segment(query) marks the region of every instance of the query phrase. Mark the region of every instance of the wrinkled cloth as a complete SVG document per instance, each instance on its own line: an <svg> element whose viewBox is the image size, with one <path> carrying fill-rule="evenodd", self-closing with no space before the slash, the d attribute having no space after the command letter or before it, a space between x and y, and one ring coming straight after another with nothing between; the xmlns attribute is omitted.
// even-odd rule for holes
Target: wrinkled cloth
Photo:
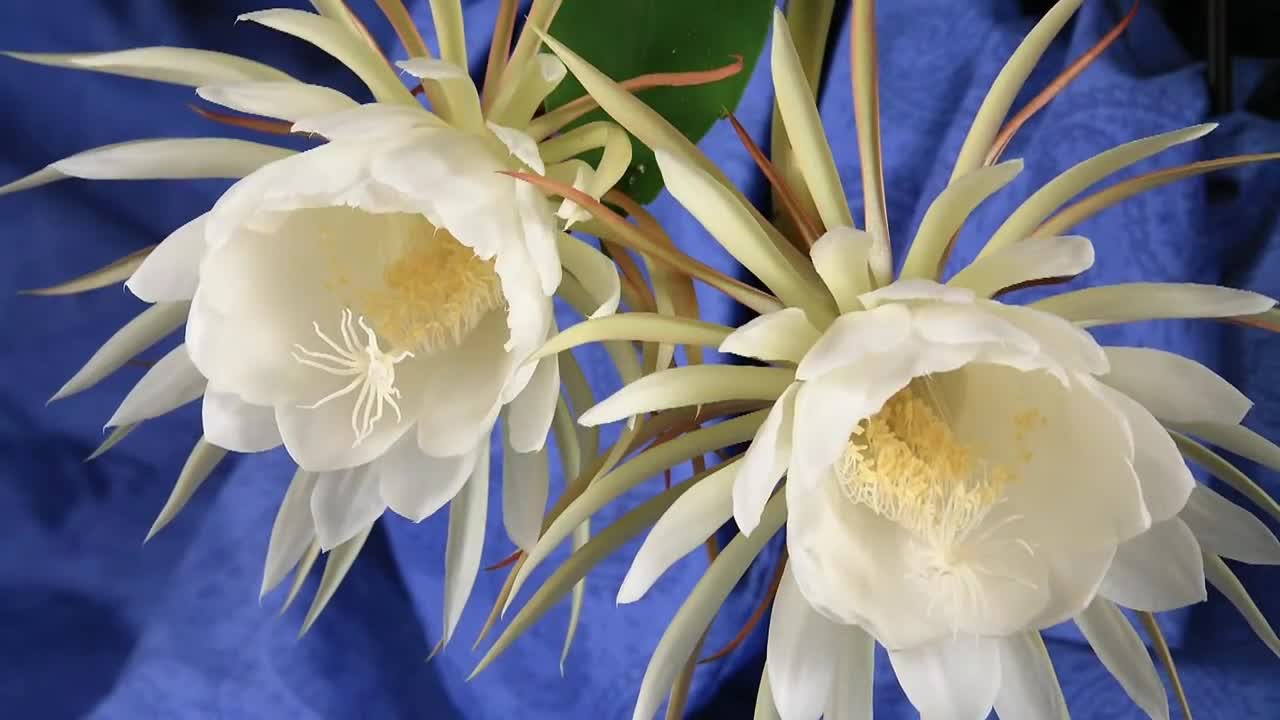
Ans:
<svg viewBox="0 0 1280 720"><path fill-rule="evenodd" d="M117 287L65 299L18 296L16 290L55 284L157 241L212 204L226 182L65 182L0 200L0 225L8 257L0 266L0 451L0 699L8 717L71 718L627 718L657 637L707 564L699 551L678 564L637 605L615 607L614 597L640 537L588 577L584 617L561 680L559 663L568 603L553 610L476 681L464 682L479 655L469 649L504 575L483 572L453 645L428 663L422 662L441 635L445 513L418 526L391 515L379 523L350 575L310 634L294 640L317 578L279 619L280 591L260 603L257 594L270 525L293 468L282 451L231 460L209 480L175 522L145 546L140 545L200 429L195 405L143 426L99 461L81 462L102 439L101 424L144 370L129 365L87 393L44 407L44 402L101 343L144 305ZM1032 23L1014 0L880 2L881 99L890 224L898 259L931 200L944 186L964 134L992 78ZM1077 227L1098 249L1097 267L1075 283L1130 280L1214 282L1280 296L1280 166L1256 166L1180 183L1135 198ZM964 229L952 263L967 259L1021 198L1074 163L1121 142L1208 119L1203 69L1181 50L1156 12L1145 6L1126 35L1016 138L1004 157L1027 157L1027 168L1012 186L983 205ZM192 90L0 60L0 183L88 147L143 137L228 134L184 109ZM265 28L233 23L236 14L263 7L247 1L178 5L157 0L68 1L0 5L0 48L32 51L108 50L156 43L218 49L272 62L301 78L367 97L351 75L317 50ZM1273 657L1221 596L1211 590L1209 602L1162 618L1197 718L1264 718L1280 701ZM1147 345L1182 352L1218 370L1258 402L1245 424L1272 438L1280 437L1280 388L1268 381L1280 364L1280 341L1260 331L1212 323L1158 322L1099 331L1103 342ZM1051 630L1050 650L1075 718L1142 717L1071 627ZM697 717L749 717L761 668L764 632L760 629L730 657L697 671L692 706ZM819 105L856 218L862 212L848 68L848 26L842 13ZM1238 111L1204 142L1180 147L1128 170L1122 176L1218 155L1280 149L1280 124ZM1126 8L1110 0L1087 2L1028 84L1036 90L1113 25ZM706 645L713 650L733 636L764 592L776 558L776 543L733 594ZM665 194L651 208L687 252L728 272L734 265L690 216ZM723 122L700 144L751 197L763 201L768 188ZM765 146L771 103L766 52L737 115ZM473 72L481 68L497 0L465 2ZM1280 621L1280 579L1268 568L1238 567L1240 576L1268 617ZM881 654L877 663L876 718L915 718ZM500 523L496 481L484 562L494 563L512 550ZM698 289L707 319L736 324L747 317L721 295ZM601 353L591 348L583 356L598 395L618 386ZM662 486L656 477L596 518L596 529ZM1261 65L1238 64L1239 98L1258 82ZM1280 491L1276 476L1247 463L1241 465L1274 494ZM385 48L396 44L386 24L366 15ZM427 2L416 2L413 14L429 29ZM360 13L377 13L370 2L353 2ZM177 339L142 356L155 360Z"/></svg>

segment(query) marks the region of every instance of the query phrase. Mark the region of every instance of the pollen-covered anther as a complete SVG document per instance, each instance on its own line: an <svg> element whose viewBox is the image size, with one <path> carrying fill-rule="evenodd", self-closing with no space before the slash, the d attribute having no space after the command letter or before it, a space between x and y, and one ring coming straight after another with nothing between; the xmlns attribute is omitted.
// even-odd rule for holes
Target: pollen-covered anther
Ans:
<svg viewBox="0 0 1280 720"><path fill-rule="evenodd" d="M355 319L350 309L344 309L341 314L340 329L343 342L341 346L321 330L318 323L313 322L313 329L317 336L337 354L312 351L296 343L292 355L297 362L333 375L353 378L347 385L311 404L298 406L305 409L314 409L352 393L357 392L351 415L351 424L355 437L352 447L358 446L372 434L374 426L382 419L386 405L390 406L400 422L402 415L397 400L402 395L395 385L395 365L414 354L410 350L396 353L384 352L380 349L376 335L362 316ZM357 341L357 325L366 335L366 343L362 348Z"/></svg>
<svg viewBox="0 0 1280 720"><path fill-rule="evenodd" d="M492 261L479 258L473 250L442 231L436 231L427 236L417 238L405 253L385 268L380 286L373 289L360 299L360 305L377 328L394 346L416 348L426 352L460 344L490 311L502 307L504 300L501 284Z"/></svg>
<svg viewBox="0 0 1280 720"><path fill-rule="evenodd" d="M845 496L907 529L939 553L947 556L964 540L1002 496L1013 475L1003 467L991 465L960 443L939 413L910 386L892 396L878 413L859 424L851 437L836 472Z"/></svg>

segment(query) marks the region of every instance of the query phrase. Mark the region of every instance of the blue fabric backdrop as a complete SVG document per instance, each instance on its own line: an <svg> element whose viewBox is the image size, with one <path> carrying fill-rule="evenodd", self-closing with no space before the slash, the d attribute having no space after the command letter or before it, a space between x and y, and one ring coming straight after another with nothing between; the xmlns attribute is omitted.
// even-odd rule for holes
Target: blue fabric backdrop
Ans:
<svg viewBox="0 0 1280 720"><path fill-rule="evenodd" d="M44 401L141 304L117 288L56 300L18 296L15 291L65 279L156 241L213 202L223 183L92 183L73 181L0 200L0 325L0 696L6 718L626 718L657 635L705 565L700 554L687 559L642 602L616 610L612 601L630 556L617 557L589 579L586 615L562 680L556 664L568 610L553 612L476 682L463 682L476 658L467 648L500 584L500 574L483 575L456 644L430 663L422 662L440 635L443 516L416 526L392 516L380 524L346 583L309 636L294 640L304 606L277 620L278 595L259 605L256 595L271 520L292 469L280 452L229 462L192 501L179 520L145 547L139 546L200 428L194 406L142 427L104 459L81 463L102 438L100 426L142 371L129 366L90 392L45 408ZM952 158L989 82L1030 24L1014 0L900 0L880 5L885 158L891 226L898 241L908 238L950 171ZM1280 166L1248 168L1159 190L1103 214L1078 228L1097 245L1099 262L1087 281L1139 279L1217 282L1280 295ZM1156 13L1145 8L1127 35L1017 138L1006 157L1026 156L1027 170L1011 189L982 208L961 239L955 260L966 259L1020 197L1076 161L1122 141L1202 121L1208 116L1203 70L1180 49ZM85 148L142 137L223 133L185 110L191 90L2 61L0 68L0 183ZM202 47L248 55L361 96L354 78L318 51L264 28L231 22L237 13L261 8L244 0L197 2L65 0L0 4L0 48L37 51L107 50L154 43ZM1280 718L1280 688L1271 679L1280 665L1219 596L1165 622L1198 718ZM1258 401L1248 425L1280 438L1280 389L1268 381L1280 367L1280 344L1263 333L1219 325L1168 322L1106 332L1104 340L1176 349L1212 365ZM1070 629L1059 629L1050 647L1076 718L1137 718L1138 712ZM729 659L697 671L694 703L699 717L750 717L765 635L759 631ZM848 30L841 22L820 106L851 201L861 205L847 66ZM1205 142L1172 151L1131 171L1225 154L1280 149L1280 124L1236 112ZM1120 2L1090 0L1031 81L1037 88L1119 19ZM669 197L653 208L688 251L722 268L733 269L728 257ZM719 125L701 145L758 199L766 190L729 129ZM762 561L735 594L714 630L711 647L731 638L763 591L771 567ZM753 77L739 116L764 145L771 103L767 57ZM1241 569L1240 575L1268 616L1280 620L1280 575L1267 569ZM914 717L881 658L876 690L878 718ZM481 59L497 2L466 2L473 59ZM732 305L706 292L702 304L718 321L738 318ZM1258 81L1263 67L1247 62L1238 68L1239 97ZM498 530L490 534L486 561L505 556L510 545ZM1276 477L1245 465L1275 493ZM617 382L602 371L592 378L603 391ZM373 21L373 32L393 46L388 27ZM414 12L429 27L424 1Z"/></svg>

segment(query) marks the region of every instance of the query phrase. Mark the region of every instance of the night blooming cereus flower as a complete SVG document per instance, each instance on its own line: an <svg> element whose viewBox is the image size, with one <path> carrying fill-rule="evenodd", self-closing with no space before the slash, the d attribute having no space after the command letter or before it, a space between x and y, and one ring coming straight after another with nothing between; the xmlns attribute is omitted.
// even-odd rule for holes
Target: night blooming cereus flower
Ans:
<svg viewBox="0 0 1280 720"><path fill-rule="evenodd" d="M296 590L320 551L335 551L305 625L314 621L386 508L418 522L453 500L446 574L446 641L454 629L479 567L488 494L490 435L501 412L505 415L508 478L504 486L506 529L518 545L533 546L548 493L546 441L560 390L557 361L524 362L556 330L551 299L566 276L589 291L595 313L610 314L619 302L616 272L605 256L562 231L580 212L571 202L555 207L538 189L503 173L521 171L563 177L596 198L614 184L630 162L631 146L619 127L593 123L538 144L560 126L529 130L535 112L566 73L558 59L536 53L540 42L532 29L548 24L559 3L541 3L514 48L499 46L490 59L488 93L483 100L469 76L458 3L433 3L443 58L433 58L399 2L380 3L412 57L398 66L421 84L432 109L424 109L343 2L315 2L320 14L280 8L240 17L304 39L340 60L365 82L377 102L361 105L334 89L306 84L255 61L208 51L158 47L99 54L14 55L28 61L195 86L202 99L248 115L202 112L226 123L328 141L305 152L225 138L139 141L85 151L0 189L8 193L61 179L240 178L214 205L145 254L123 261L129 290L152 305L111 339L55 397L82 391L185 322L185 342L150 368L111 419L111 445L136 425L202 396L204 433L152 532L167 524L227 451L255 453L283 445L299 466L273 527L263 584L265 594L297 567ZM595 169L573 156L598 147L605 153ZM119 264L98 274L91 285L122 279Z"/></svg>
<svg viewBox="0 0 1280 720"><path fill-rule="evenodd" d="M642 683L635 718L652 718L730 590L771 536L785 525L788 555L772 610L761 708L773 705L783 720L870 716L875 643L885 646L906 695L926 719L982 720L994 708L1004 718L1062 717L1067 710L1039 631L1072 619L1135 702L1153 717L1169 717L1165 691L1145 647L1119 606L1149 615L1204 600L1206 576L1230 598L1277 653L1280 643L1221 558L1272 564L1280 562L1280 543L1258 519L1195 481L1182 456L1191 457L1257 499L1266 495L1187 434L1273 465L1280 449L1239 425L1251 403L1222 378L1189 359L1151 348L1102 347L1084 328L1151 319L1216 317L1275 328L1274 299L1210 284L1132 283L1061 292L1022 307L997 300L1007 289L1081 274L1094 264L1092 244L1062 231L1123 197L1202 170L1184 167L1123 182L1064 210L1065 202L1118 170L1213 130L1206 124L1120 145L1075 166L1033 193L989 238L975 262L942 282L949 247L971 211L1018 175L1021 162L995 163L1008 135L996 135L1022 83L1081 0L1060 1L1028 36L995 81L962 148L951 182L927 211L897 277L893 275L879 154L872 2L857 1L852 12L855 101L867 213L864 229L856 229L795 45L782 13L775 14L772 54L774 91L801 182L785 182L759 151L751 147L782 200L796 243L759 215L707 160L654 119L653 112L561 45L547 42L616 120L654 148L667 188L774 296L723 286L762 315L735 330L699 321L626 313L577 325L554 339L542 353L601 339L710 345L768 366L688 366L648 374L582 415L587 426L690 406L716 420L726 403L746 403L747 413L684 435L689 458L723 447L721 465L670 491L619 592L619 602L636 601L671 564L703 543L731 517L742 531L715 559L660 641ZM625 489L622 468L567 507L542 536L524 568L547 556L572 527ZM750 447L739 457L726 449L748 438ZM1248 156L1222 161L1222 166L1276 157Z"/></svg>

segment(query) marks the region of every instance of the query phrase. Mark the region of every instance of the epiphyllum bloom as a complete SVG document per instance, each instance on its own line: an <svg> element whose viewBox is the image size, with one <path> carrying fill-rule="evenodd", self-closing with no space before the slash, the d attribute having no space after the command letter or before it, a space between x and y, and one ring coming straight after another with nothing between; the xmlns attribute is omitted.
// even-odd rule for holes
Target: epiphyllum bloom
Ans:
<svg viewBox="0 0 1280 720"><path fill-rule="evenodd" d="M594 122L547 139L592 106L534 119L541 102L565 75L563 64L538 52L537 30L551 22L557 3L539 5L513 49L499 46L491 55L484 99L467 73L461 16L443 5L436 16L442 57L433 59L402 5L379 2L412 58L392 66L344 3L316 0L319 14L283 8L241 16L312 43L353 70L377 101L363 105L333 89L303 83L270 66L217 52L164 47L86 54L12 54L20 60L194 86L202 99L241 114L200 110L214 120L279 134L295 133L325 143L305 151L228 138L146 140L87 150L1 188L0 195L72 177L91 179L237 179L215 206L154 247L66 285L68 293L121 281L152 306L114 335L55 397L82 392L185 323L185 342L153 365L107 424L115 429L101 453L141 422L202 397L204 432L151 533L168 523L228 451L252 453L283 445L300 467L276 518L262 585L266 593L297 567L296 591L320 551L335 550L306 624L322 609L385 508L419 521L453 500L446 574L446 639L453 630L478 570L487 503L490 434L502 413L509 479L504 485L504 521L514 542L526 548L536 540L549 487L545 444L560 388L557 362L524 362L554 329L551 298L563 281L572 281L597 314L612 313L620 293L615 268L602 254L562 231L582 213L573 202L553 206L535 187L502 174L511 170L557 177L597 198L614 184L630 162L631 143L616 125ZM430 110L405 86L401 72L423 88ZM604 150L595 168L575 157L594 148Z"/></svg>
<svg viewBox="0 0 1280 720"><path fill-rule="evenodd" d="M742 531L717 557L661 639L641 685L636 720L653 717L728 592L769 538L785 525L789 552L773 612L761 698L787 720L870 715L874 644L886 646L903 689L924 718L978 720L995 708L1003 717L1062 717L1066 706L1038 631L1070 618L1130 695L1152 717L1168 717L1166 695L1147 650L1117 605L1154 613L1204 600L1206 578L1224 592L1279 654L1278 641L1221 558L1260 563L1280 562L1280 544L1258 519L1193 481L1184 454L1265 504L1271 501L1235 469L1182 432L1276 467L1280 449L1240 425L1250 402L1221 378L1191 360L1150 348L1101 348L1086 328L1151 319L1232 318L1273 327L1274 299L1208 284L1132 283L1059 292L1023 307L996 300L1004 291L1033 282L1080 275L1094 264L1091 242L1059 233L1122 198L1160 183L1161 177L1133 179L1066 210L1064 203L1121 168L1206 134L1213 126L1193 127L1126 143L1076 165L1031 195L989 238L975 261L942 282L949 246L974 208L1013 180L1021 162L993 163L1002 146L996 132L1035 62L1081 2L1060 1L1024 41L981 106L950 183L928 209L895 279L879 163L872 2L854 2L854 78L868 229L857 231L786 21L776 13L771 64L779 112L801 182L781 183L766 161L796 238L767 223L715 167L609 79L559 44L548 43L613 118L653 148L670 193L773 294L760 294L693 267L688 271L758 311L762 316L737 329L632 312L574 327L550 343L545 353L600 339L712 345L769 366L678 367L642 377L581 416L590 426L676 408L746 403L746 415L683 435L688 458L723 446L721 466L670 491L669 504L637 554L617 599L636 601L673 562L701 545L731 517ZM573 526L625 490L621 468L608 488L590 488L547 528L522 572L561 543ZM746 429L755 431L745 455L729 454Z"/></svg>

